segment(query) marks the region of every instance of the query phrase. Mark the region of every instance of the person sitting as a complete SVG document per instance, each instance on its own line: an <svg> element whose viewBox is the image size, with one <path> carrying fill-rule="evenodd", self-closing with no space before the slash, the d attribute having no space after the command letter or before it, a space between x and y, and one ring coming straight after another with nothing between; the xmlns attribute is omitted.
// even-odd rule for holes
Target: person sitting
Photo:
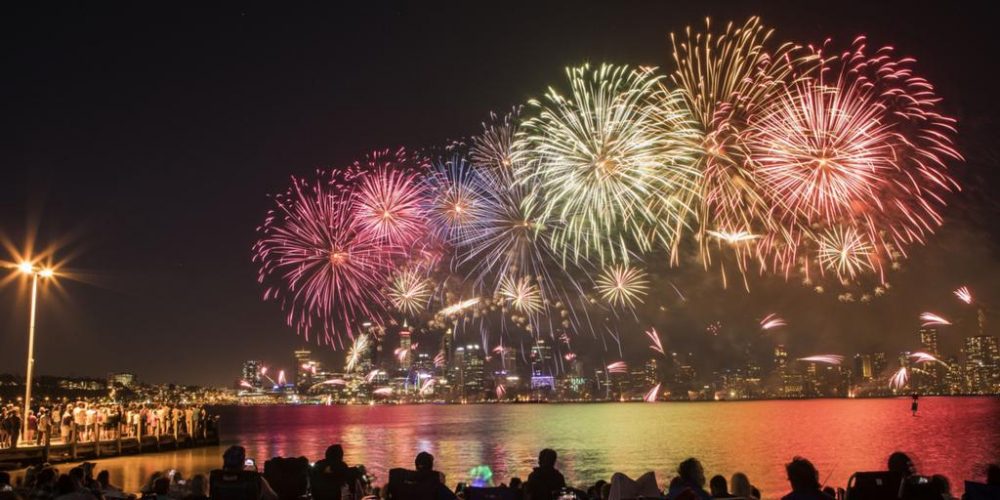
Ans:
<svg viewBox="0 0 1000 500"><path fill-rule="evenodd" d="M183 500L208 500L208 478L203 474L195 474L189 483L189 493Z"/></svg>
<svg viewBox="0 0 1000 500"><path fill-rule="evenodd" d="M539 453L538 460L538 465L529 475L525 487L525 491L526 497L530 500L549 500L558 495L559 491L566 486L565 480L563 476L555 467L557 459L557 454L554 450L546 448Z"/></svg>
<svg viewBox="0 0 1000 500"><path fill-rule="evenodd" d="M427 452L420 452L415 459L415 471L410 471L403 469L392 469L389 473L389 482L386 487L386 498L390 500L454 500L458 497L444 484L443 474L433 469L434 456Z"/></svg>
<svg viewBox="0 0 1000 500"><path fill-rule="evenodd" d="M333 444L327 448L324 459L317 461L313 466L310 476L313 498L317 500L337 500L343 497L343 493L348 493L353 497L358 498L363 492L362 475L358 469L349 466L343 461L344 453L342 446L338 444Z"/></svg>
<svg viewBox="0 0 1000 500"><path fill-rule="evenodd" d="M729 493L727 482L724 476L720 475L714 475L709 481L710 493L714 499L727 498L732 498L735 496Z"/></svg>
<svg viewBox="0 0 1000 500"><path fill-rule="evenodd" d="M759 499L759 496L755 495L751 484L746 474L740 472L732 474L730 481L731 493L734 497L744 499L746 500Z"/></svg>
<svg viewBox="0 0 1000 500"><path fill-rule="evenodd" d="M36 475L34 485L28 494L29 500L52 500L55 496L56 480L58 476L58 472L55 468L48 466L41 469Z"/></svg>
<svg viewBox="0 0 1000 500"><path fill-rule="evenodd" d="M701 463L697 459L692 457L685 460L680 463L677 470L678 476L670 485L667 496L668 500L673 500L681 498L695 498L703 500L710 500L711 496L704 490L705 480L704 470Z"/></svg>
<svg viewBox="0 0 1000 500"><path fill-rule="evenodd" d="M813 465L809 460L801 457L794 457L792 461L786 465L786 469L788 480L793 491L781 498L783 500L832 500L834 498L822 492L817 469Z"/></svg>
<svg viewBox="0 0 1000 500"><path fill-rule="evenodd" d="M223 455L223 468L211 471L209 480L210 488L210 498L214 500L277 500L277 496L268 483L256 470L247 470L246 461L246 452L243 447L234 445L227 449Z"/></svg>

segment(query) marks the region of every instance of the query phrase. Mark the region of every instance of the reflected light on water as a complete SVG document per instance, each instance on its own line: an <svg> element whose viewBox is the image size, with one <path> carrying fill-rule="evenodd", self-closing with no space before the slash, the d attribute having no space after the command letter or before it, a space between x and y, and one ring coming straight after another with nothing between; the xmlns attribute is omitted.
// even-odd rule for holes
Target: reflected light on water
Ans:
<svg viewBox="0 0 1000 500"><path fill-rule="evenodd" d="M109 468L115 481L134 492L154 470L178 469L187 475L217 467L224 445L242 443L261 466L269 456L303 456L317 461L330 443L343 443L349 464L363 464L384 484L389 467L412 467L415 454L425 449L436 456L435 466L447 474L449 486L464 480L474 465L490 465L498 482L528 475L540 449L549 446L559 452L559 466L572 485L590 484L619 470L633 477L652 469L662 485L668 481L679 462L692 455L702 460L708 476L744 471L769 499L788 492L783 465L797 454L811 459L829 485L843 486L853 471L882 469L889 454L899 449L911 453L921 474L946 474L955 490L961 491L963 479L982 479L982 466L1000 457L1000 398L922 398L919 417L911 417L908 398L895 399L778 401L714 403L361 406L233 407L216 409L222 416L223 446L99 461L98 469Z"/></svg>

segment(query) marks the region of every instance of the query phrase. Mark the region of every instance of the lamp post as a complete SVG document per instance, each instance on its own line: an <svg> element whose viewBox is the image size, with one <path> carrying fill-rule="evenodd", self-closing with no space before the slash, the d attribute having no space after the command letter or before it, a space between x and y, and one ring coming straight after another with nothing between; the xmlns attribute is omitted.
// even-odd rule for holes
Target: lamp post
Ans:
<svg viewBox="0 0 1000 500"><path fill-rule="evenodd" d="M22 439L27 439L28 425L30 409L34 359L33 355L34 345L37 295L37 291L39 278L47 279L53 277L54 273L52 269L48 268L36 268L31 262L22 262L18 267L21 273L30 275L32 279L29 323L26 377L26 382L24 404L24 411L22 417L22 428L21 435Z"/></svg>

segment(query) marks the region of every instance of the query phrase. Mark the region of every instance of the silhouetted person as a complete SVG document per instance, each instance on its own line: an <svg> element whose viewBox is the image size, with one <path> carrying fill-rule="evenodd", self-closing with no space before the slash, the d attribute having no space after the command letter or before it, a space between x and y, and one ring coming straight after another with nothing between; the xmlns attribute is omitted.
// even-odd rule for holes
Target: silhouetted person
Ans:
<svg viewBox="0 0 1000 500"><path fill-rule="evenodd" d="M738 498L743 498L747 499L754 498L759 498L759 491L757 495L754 495L754 490L746 474L738 472L733 474L730 480L731 494Z"/></svg>
<svg viewBox="0 0 1000 500"><path fill-rule="evenodd" d="M673 500L683 498L696 498L704 500L712 499L709 493L704 490L704 486L706 481L703 466L696 458L688 458L680 463L677 470L678 476L676 481L672 481L667 495L668 499Z"/></svg>
<svg viewBox="0 0 1000 500"><path fill-rule="evenodd" d="M715 475L709 480L710 493L712 497L716 499L723 498L734 498L734 495L730 494L728 490L728 485L726 479L721 475Z"/></svg>
<svg viewBox="0 0 1000 500"><path fill-rule="evenodd" d="M916 416L918 409L918 401L919 395L915 394L912 395L911 411L913 416Z"/></svg>
<svg viewBox="0 0 1000 500"><path fill-rule="evenodd" d="M916 469L912 461L908 455L898 451L891 454L888 459L887 467L890 472L898 473L904 480L916 474Z"/></svg>
<svg viewBox="0 0 1000 500"><path fill-rule="evenodd" d="M565 480L563 476L555 467L557 459L557 454L554 450L546 448L539 453L538 460L538 466L529 474L525 487L526 496L530 500L549 500L558 495L559 491L566 486Z"/></svg>
<svg viewBox="0 0 1000 500"><path fill-rule="evenodd" d="M277 496L265 479L255 470L247 470L246 461L246 452L243 447L234 445L227 449L223 455L223 468L211 471L209 480L210 488L209 496L213 500L277 500Z"/></svg>
<svg viewBox="0 0 1000 500"><path fill-rule="evenodd" d="M408 471L401 469L390 470L389 482L386 488L386 497L391 500L456 500L456 495L444 484L443 475L439 472L434 470L434 456L427 452L420 452L415 459L415 471Z"/></svg>
<svg viewBox="0 0 1000 500"><path fill-rule="evenodd" d="M818 471L809 460L801 457L794 457L792 461L786 465L786 471L788 480L793 491L781 498L783 500L833 500L834 498L822 492L818 477Z"/></svg>
<svg viewBox="0 0 1000 500"><path fill-rule="evenodd" d="M990 464L987 466L986 477L986 484L993 486L1000 486L1000 465L996 464Z"/></svg>
<svg viewBox="0 0 1000 500"><path fill-rule="evenodd" d="M342 446L337 443L327 448L324 458L314 464L311 475L313 498L317 500L339 500L344 493L348 493L355 498L359 498L363 488L361 473L357 468L349 467L343 459L344 453Z"/></svg>

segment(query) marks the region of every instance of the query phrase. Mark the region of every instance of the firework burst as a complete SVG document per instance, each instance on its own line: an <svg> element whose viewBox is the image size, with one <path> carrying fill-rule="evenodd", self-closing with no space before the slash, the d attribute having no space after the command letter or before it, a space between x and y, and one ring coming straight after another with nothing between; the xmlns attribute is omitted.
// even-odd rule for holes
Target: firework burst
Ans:
<svg viewBox="0 0 1000 500"><path fill-rule="evenodd" d="M613 306L632 307L642 303L642 299L648 292L650 284L644 271L624 265L615 265L607 268L596 280L597 289L602 298Z"/></svg>
<svg viewBox="0 0 1000 500"><path fill-rule="evenodd" d="M909 370L905 367L900 367L889 379L889 387L896 390L901 390L905 387L909 380Z"/></svg>
<svg viewBox="0 0 1000 500"><path fill-rule="evenodd" d="M526 314L535 314L539 312L543 309L541 295L538 288L529 277L523 276L517 279L505 277L501 280L500 289L500 297L512 306L517 311Z"/></svg>
<svg viewBox="0 0 1000 500"><path fill-rule="evenodd" d="M275 197L276 208L272 210L259 230L261 236L254 247L254 260L259 263L258 280L267 287L263 298L278 300L287 311L286 322L308 337L312 330L321 330L324 341L335 346L343 346L342 332L351 336L359 317L377 322L383 318L386 303L381 291L393 268L393 263L401 254L400 249L376 237L369 231L360 230L351 208L353 196L345 173L321 173L313 183L294 178L292 187L284 195Z"/></svg>
<svg viewBox="0 0 1000 500"><path fill-rule="evenodd" d="M764 249L780 269L793 265L798 245L812 240L815 228L850 227L870 246L867 267L884 275L884 263L893 261L909 244L920 243L943 222L938 210L945 204L943 195L959 189L947 172L946 161L962 159L953 146L954 120L938 113L938 99L929 83L913 73L912 59L895 57L889 47L868 54L864 37L859 37L852 48L838 57L823 59L821 51L814 52L822 61L816 77L797 81L794 85L784 87L775 99L752 119L746 138L754 170L780 227L788 236L785 244Z"/></svg>
<svg viewBox="0 0 1000 500"><path fill-rule="evenodd" d="M814 363L821 363L833 365L841 365L845 357L841 355L826 354L824 355L818 355L800 358L798 358L798 361Z"/></svg>
<svg viewBox="0 0 1000 500"><path fill-rule="evenodd" d="M645 402L652 403L657 401L659 394L660 389L662 384L658 384L652 388L647 392L643 398Z"/></svg>
<svg viewBox="0 0 1000 500"><path fill-rule="evenodd" d="M681 91L704 137L697 166L704 176L700 185L699 238L704 266L711 266L710 231L718 234L779 235L783 234L770 213L771 207L763 195L748 157L745 135L748 119L765 106L801 73L807 72L813 57L807 54L800 55L799 47L792 44L773 45L770 40L772 33L754 16L738 27L731 23L721 32L714 32L708 19L703 33L688 28L684 39L671 34L676 72L670 77ZM744 240L737 246L720 239L718 249L729 249L735 257L740 274L745 275L756 252L756 243ZM723 281L728 281L724 262L721 266Z"/></svg>
<svg viewBox="0 0 1000 500"><path fill-rule="evenodd" d="M355 192L353 210L360 230L368 232L374 237L395 245L409 245L425 235L426 225L424 191L419 171L420 160L407 154L403 148L392 154L387 151L373 153L366 158L363 166L368 173L360 182Z"/></svg>
<svg viewBox="0 0 1000 500"><path fill-rule="evenodd" d="M865 235L861 234L852 227L835 227L820 235L818 242L818 251L817 258L823 269L835 273L841 281L853 278L866 271L874 269L873 263L874 257L873 247Z"/></svg>
<svg viewBox="0 0 1000 500"><path fill-rule="evenodd" d="M425 276L417 270L410 268L397 273L393 278L387 296L395 308L406 314L416 314L424 310L432 294L431 284Z"/></svg>
<svg viewBox="0 0 1000 500"><path fill-rule="evenodd" d="M651 341L650 349L663 355L665 352L659 335L655 328L651 328L644 332Z"/></svg>
<svg viewBox="0 0 1000 500"><path fill-rule="evenodd" d="M586 65L567 69L571 93L566 97L551 87L543 100L529 102L538 114L524 124L528 156L517 177L524 182L538 184L530 199L538 200L544 219L552 220L551 244L555 251L575 262L595 260L602 264L627 260L633 251L649 251L657 244L673 250L678 235L687 222L700 175L694 167L694 148L698 135L688 117L678 93L666 91L649 71L606 65L594 69Z"/></svg>
<svg viewBox="0 0 1000 500"><path fill-rule="evenodd" d="M622 374L627 373L628 368L627 364L623 361L618 361L610 364L606 367L608 374Z"/></svg>

